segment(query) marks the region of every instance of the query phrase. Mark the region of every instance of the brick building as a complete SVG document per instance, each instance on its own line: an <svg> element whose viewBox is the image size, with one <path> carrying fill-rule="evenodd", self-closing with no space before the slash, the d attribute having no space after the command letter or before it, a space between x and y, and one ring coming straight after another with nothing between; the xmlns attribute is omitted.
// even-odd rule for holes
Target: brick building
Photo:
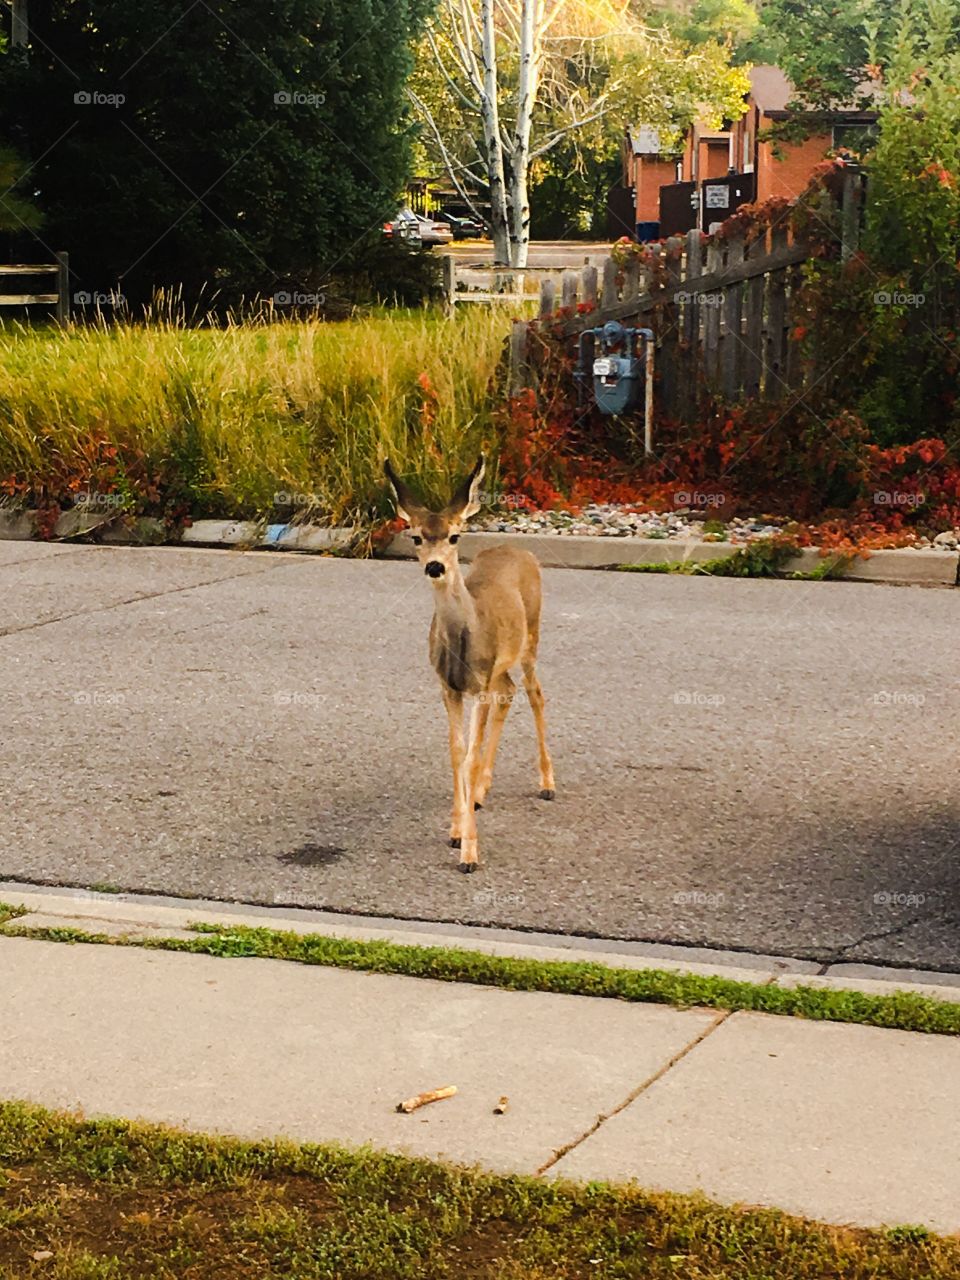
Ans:
<svg viewBox="0 0 960 1280"><path fill-rule="evenodd" d="M752 67L743 115L719 131L698 123L690 127L677 154L660 153L658 131L641 126L627 129L624 152L625 183L634 190L638 239L653 239L699 226L706 230L744 201L762 202L776 195L794 199L804 190L816 165L830 152L845 147L858 153L877 121L877 111L853 108L809 115L809 136L798 142L780 142L776 148L761 135L792 114L786 110L794 95L793 86L779 67L764 65ZM863 97L869 97L871 86L863 86Z"/></svg>

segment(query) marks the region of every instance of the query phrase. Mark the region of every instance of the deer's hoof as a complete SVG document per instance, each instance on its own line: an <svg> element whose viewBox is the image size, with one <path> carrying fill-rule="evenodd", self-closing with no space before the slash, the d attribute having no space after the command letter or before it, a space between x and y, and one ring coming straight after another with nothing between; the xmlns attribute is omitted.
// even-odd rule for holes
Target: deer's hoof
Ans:
<svg viewBox="0 0 960 1280"><path fill-rule="evenodd" d="M460 872L467 874L475 872L478 868L478 864L475 862L461 862L458 864Z"/></svg>
<svg viewBox="0 0 960 1280"><path fill-rule="evenodd" d="M555 797L555 790L551 789L541 789L538 794L540 799L547 800L553 800Z"/></svg>
<svg viewBox="0 0 960 1280"><path fill-rule="evenodd" d="M450 837L448 841L449 847L453 849L460 849L461 845L461 838L457 837Z"/></svg>

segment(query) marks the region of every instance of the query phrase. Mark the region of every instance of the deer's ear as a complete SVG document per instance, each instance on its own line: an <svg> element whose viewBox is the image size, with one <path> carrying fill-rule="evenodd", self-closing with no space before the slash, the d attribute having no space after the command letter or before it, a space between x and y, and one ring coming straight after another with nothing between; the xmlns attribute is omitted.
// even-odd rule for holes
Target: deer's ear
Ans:
<svg viewBox="0 0 960 1280"><path fill-rule="evenodd" d="M404 483L396 474L389 461L384 459L384 472L392 490L398 515L409 524L418 523L421 509L412 496L410 491Z"/></svg>
<svg viewBox="0 0 960 1280"><path fill-rule="evenodd" d="M485 459L481 453L471 473L457 490L447 507L446 514L451 518L465 521L480 510L482 503L479 489L485 473Z"/></svg>

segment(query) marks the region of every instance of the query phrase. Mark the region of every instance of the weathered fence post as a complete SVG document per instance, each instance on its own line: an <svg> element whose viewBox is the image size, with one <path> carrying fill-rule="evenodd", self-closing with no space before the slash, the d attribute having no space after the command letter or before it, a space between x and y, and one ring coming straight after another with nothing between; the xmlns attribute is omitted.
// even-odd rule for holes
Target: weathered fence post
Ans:
<svg viewBox="0 0 960 1280"><path fill-rule="evenodd" d="M841 260L846 261L859 248L861 191L862 193L861 172L859 166L849 163L844 171L842 191L841 234Z"/></svg>
<svg viewBox="0 0 960 1280"><path fill-rule="evenodd" d="M598 274L596 266L588 264L583 267L582 278L582 301L587 304L592 304L593 308L596 308L598 297Z"/></svg>
<svg viewBox="0 0 960 1280"><path fill-rule="evenodd" d="M720 341L720 308L716 304L716 293L711 293L702 299L704 309L703 368L706 379L711 383L715 382L718 373ZM720 271L723 263L723 253L719 244L712 237L707 247L706 260L706 275L710 276Z"/></svg>
<svg viewBox="0 0 960 1280"><path fill-rule="evenodd" d="M768 288L768 323L766 339L765 382L764 390L767 396L775 398L786 386L785 372L786 270L780 269L770 273ZM776 253L787 248L788 232L786 227L778 226L773 229L771 236L771 252Z"/></svg>
<svg viewBox="0 0 960 1280"><path fill-rule="evenodd" d="M700 351L700 307L698 294L687 288L683 292L682 313L682 331L683 345L680 366L681 388L681 413L686 417L693 413L697 404L700 375L699 359ZM702 238L698 227L687 232L684 283L694 280L702 274Z"/></svg>
<svg viewBox="0 0 960 1280"><path fill-rule="evenodd" d="M57 277L57 322L62 325L68 324L70 317L69 274L69 254L65 251L59 251L54 254L58 266Z"/></svg>
<svg viewBox="0 0 960 1280"><path fill-rule="evenodd" d="M660 260L663 267L663 283L665 294L662 307L662 322L659 338L660 394L664 412L673 417L677 412L679 396L679 376L680 338L679 309L674 295L679 287L681 276L681 257L683 241L677 235L667 240Z"/></svg>
<svg viewBox="0 0 960 1280"><path fill-rule="evenodd" d="M510 343L510 394L515 395L527 385L527 370L526 366L528 329L527 323L519 320L514 320L512 324Z"/></svg>
<svg viewBox="0 0 960 1280"><path fill-rule="evenodd" d="M748 279L745 294L746 326L742 381L744 397L750 399L759 396L762 383L763 359L763 330L765 278L762 274ZM766 235L754 240L746 249L747 260L762 258L766 250Z"/></svg>
<svg viewBox="0 0 960 1280"><path fill-rule="evenodd" d="M452 254L446 254L442 259L443 281L444 309L446 316L452 316L455 310L456 298L456 261Z"/></svg>
<svg viewBox="0 0 960 1280"><path fill-rule="evenodd" d="M561 304L563 308L575 311L577 302L577 295L578 281L577 274L571 271L565 271L562 277L562 285Z"/></svg>
<svg viewBox="0 0 960 1280"><path fill-rule="evenodd" d="M742 337L742 283L732 283L725 286L723 296L723 315L722 384L724 396L731 401L738 396L740 385L739 371L743 346ZM726 266L734 269L743 263L745 246L743 236L739 235L728 241Z"/></svg>
<svg viewBox="0 0 960 1280"><path fill-rule="evenodd" d="M616 260L612 257L607 257L603 265L601 301L601 307L610 307L618 301L617 278L620 271Z"/></svg>
<svg viewBox="0 0 960 1280"><path fill-rule="evenodd" d="M549 277L545 277L540 284L540 297L539 316L541 320L551 317L555 310L555 281Z"/></svg>
<svg viewBox="0 0 960 1280"><path fill-rule="evenodd" d="M631 300L639 295L641 287L641 265L637 255L631 254L626 263L623 270L624 280L622 295L623 301Z"/></svg>

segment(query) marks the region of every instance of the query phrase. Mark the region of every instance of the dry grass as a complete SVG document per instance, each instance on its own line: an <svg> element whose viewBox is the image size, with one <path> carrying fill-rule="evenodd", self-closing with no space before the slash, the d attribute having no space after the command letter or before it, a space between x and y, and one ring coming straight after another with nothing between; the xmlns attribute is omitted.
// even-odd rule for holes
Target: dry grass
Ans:
<svg viewBox="0 0 960 1280"><path fill-rule="evenodd" d="M381 500L380 454L386 451L429 492L445 490L491 436L490 393L510 321L503 309L474 308L449 320L434 311L384 312L338 323L304 321L228 323L220 327L191 328L174 315L157 315L147 324L36 329L13 326L0 329L0 481L16 481L24 501L46 496L57 502L67 480L82 488L99 485L93 440L117 447L119 461L102 483L124 495L124 509L148 514L159 505L143 476L158 478L162 500L174 489L194 513L253 517L271 512L278 492L293 495L292 505L337 524Z"/></svg>

